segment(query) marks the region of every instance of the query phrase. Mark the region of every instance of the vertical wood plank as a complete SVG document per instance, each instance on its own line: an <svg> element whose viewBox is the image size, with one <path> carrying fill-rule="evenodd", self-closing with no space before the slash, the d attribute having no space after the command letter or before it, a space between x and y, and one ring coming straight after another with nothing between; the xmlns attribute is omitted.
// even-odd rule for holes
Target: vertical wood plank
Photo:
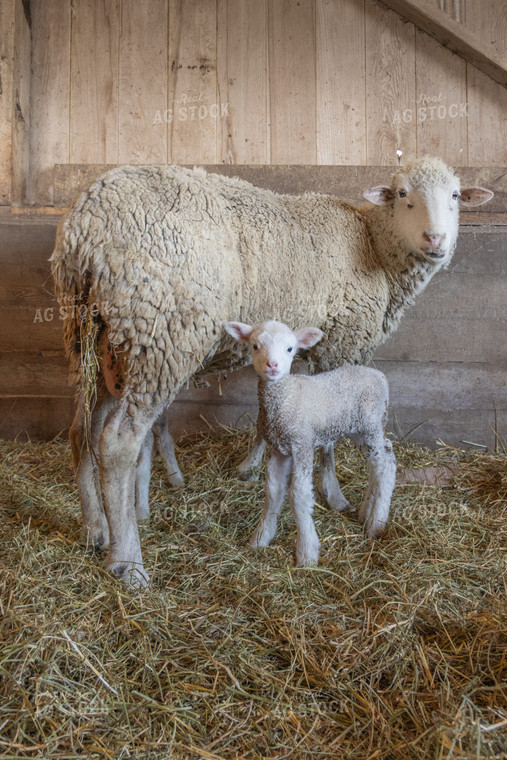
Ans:
<svg viewBox="0 0 507 760"><path fill-rule="evenodd" d="M216 0L194 0L191 4L180 0L169 0L169 106L171 118L168 128L170 161L174 163L217 163L217 116L213 117L217 103L217 23Z"/></svg>
<svg viewBox="0 0 507 760"><path fill-rule="evenodd" d="M119 163L167 163L167 123L166 119L168 80L167 66L168 46L168 0L152 0L146 5L135 0L123 0L121 7L121 26L119 60Z"/></svg>
<svg viewBox="0 0 507 760"><path fill-rule="evenodd" d="M469 64L467 68L468 86L469 121L469 166L507 165L507 90L503 87ZM499 54L504 56L507 49L507 0L483 0L480 4L467 0L466 11L466 24L482 41L492 45Z"/></svg>
<svg viewBox="0 0 507 760"><path fill-rule="evenodd" d="M271 133L271 161L275 164L315 164L317 156L316 141L316 37L314 0L269 0L269 66Z"/></svg>
<svg viewBox="0 0 507 760"><path fill-rule="evenodd" d="M405 158L416 155L416 126L414 117L415 103L415 33L414 26L403 21L399 15L370 0L366 0L365 9L366 33L366 69L367 165L392 165L397 163L396 149L402 148Z"/></svg>
<svg viewBox="0 0 507 760"><path fill-rule="evenodd" d="M13 90L14 58L15 12L15 0L3 0L0 4L0 81L1 85L0 94L0 204L5 205L11 203L12 167L12 142Z"/></svg>
<svg viewBox="0 0 507 760"><path fill-rule="evenodd" d="M317 0L316 9L317 44L316 48L317 64L316 76L317 84L317 164L364 164L366 160L365 32L364 2L344 3L339 0Z"/></svg>
<svg viewBox="0 0 507 760"><path fill-rule="evenodd" d="M14 60L13 73L12 158L12 203L21 204L26 203L29 165L30 96L31 39L29 26L21 0L16 0L15 9Z"/></svg>
<svg viewBox="0 0 507 760"><path fill-rule="evenodd" d="M217 63L220 116L218 123L219 131L219 141L218 160L223 163L242 164L269 164L269 137L268 114L269 110L268 63L268 0L258 0L254 3L249 0L218 0L218 18Z"/></svg>
<svg viewBox="0 0 507 760"><path fill-rule="evenodd" d="M104 0L98 3L93 0L81 0L72 4L71 39L70 163L118 163L118 104L120 0Z"/></svg>
<svg viewBox="0 0 507 760"><path fill-rule="evenodd" d="M419 156L427 154L438 155L447 163L461 166L466 165L468 156L466 70L466 64L462 59L445 48L424 32L416 30L416 109L414 115L417 125L417 151Z"/></svg>
<svg viewBox="0 0 507 760"><path fill-rule="evenodd" d="M53 201L53 167L55 163L68 163L70 159L69 145L70 93L70 40L71 18L70 0L32 0L31 6L32 24L32 65L29 202L49 206Z"/></svg>

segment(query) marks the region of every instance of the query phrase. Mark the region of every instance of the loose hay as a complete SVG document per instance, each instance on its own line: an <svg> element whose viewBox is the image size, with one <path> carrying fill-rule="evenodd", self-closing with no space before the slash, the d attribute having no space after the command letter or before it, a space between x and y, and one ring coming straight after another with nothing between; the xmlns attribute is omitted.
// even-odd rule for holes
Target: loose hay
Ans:
<svg viewBox="0 0 507 760"><path fill-rule="evenodd" d="M318 569L294 568L295 523L286 509L272 547L256 553L244 546L260 514L263 484L236 481L233 470L247 448L247 434L224 430L182 440L179 455L189 486L181 492L167 487L162 466L156 462L151 491L152 523L141 529L145 564L154 579L149 591L134 595L102 570L99 557L87 554L79 544L80 518L67 443L1 445L2 567L0 677L0 755L5 758L205 758L211 760L239 758L456 759L507 758L506 545L506 458L445 449L438 452L397 445L399 467L460 466L460 473L450 487L409 484L395 488L391 521L384 537L371 544L353 513L339 514L317 505L316 524L323 545ZM366 467L353 448L344 444L337 452L338 474L347 498L357 507L366 486Z"/></svg>

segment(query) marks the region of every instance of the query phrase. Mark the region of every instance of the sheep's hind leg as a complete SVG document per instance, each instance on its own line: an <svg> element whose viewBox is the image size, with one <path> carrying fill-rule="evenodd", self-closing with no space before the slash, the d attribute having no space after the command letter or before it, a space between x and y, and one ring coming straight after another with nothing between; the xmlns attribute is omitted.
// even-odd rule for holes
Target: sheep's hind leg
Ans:
<svg viewBox="0 0 507 760"><path fill-rule="evenodd" d="M386 526L389 516L391 499L395 484L396 472L396 462L391 442L382 435L378 436L374 443L358 441L358 445L367 458L369 475L368 489L359 512L359 518L365 525L367 535L372 539L379 535Z"/></svg>
<svg viewBox="0 0 507 760"><path fill-rule="evenodd" d="M102 488L110 532L110 547L105 562L105 568L121 579L134 586L146 586L149 580L144 570L135 509L135 489L136 467L140 451L146 436L160 412L160 406L150 409L140 409L123 399L116 410L107 422L102 433L99 444L99 456Z"/></svg>
<svg viewBox="0 0 507 760"><path fill-rule="evenodd" d="M112 406L112 400L106 399L97 401L91 417L90 439L87 445L85 434L84 403L80 398L72 425L69 432L69 436L75 469L76 482L78 489L83 521L83 542L95 550L106 549L109 545L109 528L103 504L97 459L98 455L98 443L106 417Z"/></svg>
<svg viewBox="0 0 507 760"><path fill-rule="evenodd" d="M320 448L319 455L320 460L319 477L319 490L329 507L339 511L343 511L350 508L350 504L340 489L339 483L336 474L334 452L334 444L328 444Z"/></svg>
<svg viewBox="0 0 507 760"><path fill-rule="evenodd" d="M301 567L314 566L318 564L320 543L312 517L314 505L314 499L312 483L313 477L313 449L293 451L293 463L291 489L291 499L298 530L296 553L296 564Z"/></svg>
<svg viewBox="0 0 507 760"><path fill-rule="evenodd" d="M291 461L290 457L285 456L274 450L267 465L267 472L265 490L265 501L261 519L250 541L250 545L256 548L268 546L276 532L278 518L286 494Z"/></svg>
<svg viewBox="0 0 507 760"><path fill-rule="evenodd" d="M135 507L137 522L148 522L150 517L149 495L154 439L153 431L149 430L146 435L141 447L137 462L136 469L135 502Z"/></svg>
<svg viewBox="0 0 507 760"><path fill-rule="evenodd" d="M245 481L253 481L257 480L259 476L258 469L260 466L266 445L266 443L262 435L257 431L252 448L248 455L239 465L237 469L239 479Z"/></svg>
<svg viewBox="0 0 507 760"><path fill-rule="evenodd" d="M170 485L174 487L182 487L185 485L184 478L177 463L174 446L174 442L168 428L167 409L165 409L155 423L153 429L156 439L158 451L165 464Z"/></svg>

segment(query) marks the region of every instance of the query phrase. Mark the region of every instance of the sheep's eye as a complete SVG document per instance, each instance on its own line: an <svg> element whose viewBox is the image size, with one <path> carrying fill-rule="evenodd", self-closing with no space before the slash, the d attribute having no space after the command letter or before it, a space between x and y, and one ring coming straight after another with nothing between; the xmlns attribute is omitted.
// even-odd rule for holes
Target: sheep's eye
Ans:
<svg viewBox="0 0 507 760"><path fill-rule="evenodd" d="M258 346L259 345L255 344L251 347L253 347L253 350L258 350Z"/></svg>
<svg viewBox="0 0 507 760"><path fill-rule="evenodd" d="M452 197L455 201L456 200L459 198L459 194L458 191L454 191L452 195Z"/></svg>
<svg viewBox="0 0 507 760"><path fill-rule="evenodd" d="M407 208L411 209L415 206L412 204L407 204Z"/></svg>
<svg viewBox="0 0 507 760"><path fill-rule="evenodd" d="M287 350L288 353L291 353L293 351L293 347L288 347Z"/></svg>
<svg viewBox="0 0 507 760"><path fill-rule="evenodd" d="M399 194L398 192L400 198L405 198L406 196L406 191L404 190L399 190Z"/></svg>

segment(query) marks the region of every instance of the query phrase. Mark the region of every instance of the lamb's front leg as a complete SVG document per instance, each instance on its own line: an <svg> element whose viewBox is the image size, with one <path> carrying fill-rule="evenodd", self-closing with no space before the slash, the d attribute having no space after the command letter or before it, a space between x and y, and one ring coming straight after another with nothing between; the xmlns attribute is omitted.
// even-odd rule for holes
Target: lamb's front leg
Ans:
<svg viewBox="0 0 507 760"><path fill-rule="evenodd" d="M119 578L134 586L146 586L149 580L143 566L135 507L135 480L137 459L144 440L160 410L138 409L123 399L118 408L107 422L102 433L99 444L99 458L102 487L110 534L110 547L105 563L106 568Z"/></svg>
<svg viewBox="0 0 507 760"><path fill-rule="evenodd" d="M348 509L350 505L340 488L336 475L334 451L334 444L330 443L320 448L319 455L320 462L319 475L319 490L329 507L341 511Z"/></svg>
<svg viewBox="0 0 507 760"><path fill-rule="evenodd" d="M320 543L312 517L314 505L313 482L313 449L307 448L293 451L293 460L291 490L291 499L298 530L298 535L296 551L296 566L314 566L318 564Z"/></svg>
<svg viewBox="0 0 507 760"><path fill-rule="evenodd" d="M265 489L265 501L261 519L250 541L250 545L256 548L268 546L276 532L278 518L286 494L291 462L291 458L283 455L274 450L267 465L267 471Z"/></svg>
<svg viewBox="0 0 507 760"><path fill-rule="evenodd" d="M246 481L253 481L258 479L258 469L260 466L266 445L266 443L261 433L257 431L251 450L246 458L238 465L237 470L239 479Z"/></svg>

